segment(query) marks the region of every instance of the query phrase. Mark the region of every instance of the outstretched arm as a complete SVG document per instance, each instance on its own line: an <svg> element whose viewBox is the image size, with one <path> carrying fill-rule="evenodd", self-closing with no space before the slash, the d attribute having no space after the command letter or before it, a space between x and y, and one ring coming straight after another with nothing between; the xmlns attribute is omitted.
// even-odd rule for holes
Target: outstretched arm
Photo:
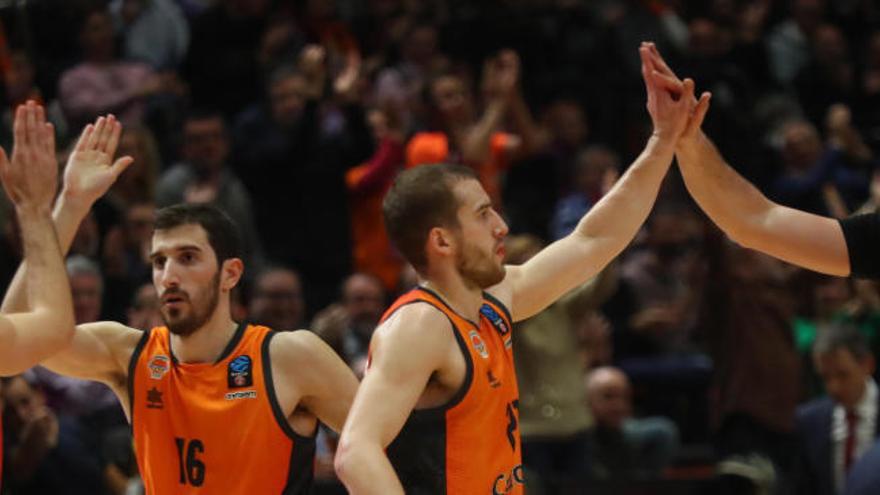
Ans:
<svg viewBox="0 0 880 495"><path fill-rule="evenodd" d="M400 311L376 331L372 342L370 367L361 384L341 436L335 463L337 473L349 492L356 495L371 494L403 494L404 490L385 451L388 446L399 433L420 397L432 374L442 366L443 361L449 354L453 340L451 331L424 331L425 327L434 330L449 329L450 322L441 313L425 304L418 304Z"/></svg>
<svg viewBox="0 0 880 495"><path fill-rule="evenodd" d="M649 69L647 48L643 46L639 51L643 61L642 70L648 95L647 107L655 128L644 150L614 187L584 216L571 234L555 242L520 267L509 267L507 279L492 290L502 301L510 301L513 319L519 321L539 312L565 293L598 273L630 243L652 208L662 180L671 164L676 142L693 115L695 120L700 120L708 107L708 95L703 95L698 104L693 97L693 81L688 80L680 85L679 91L687 96L675 100L670 92L660 87L653 72Z"/></svg>
<svg viewBox="0 0 880 495"><path fill-rule="evenodd" d="M57 163L55 159L54 129L46 120L43 108L30 101L17 109L14 121L14 143L11 161L0 149L0 176L8 196L13 203L20 223L25 259L32 267L27 276L28 290L26 296L32 304L21 312L0 316L0 374L6 375L18 373L56 352L70 342L74 327L72 300L61 253L50 216L51 206L57 187Z"/></svg>
<svg viewBox="0 0 880 495"><path fill-rule="evenodd" d="M843 276L851 273L847 246L840 223L835 219L819 216L780 205L771 201L727 164L709 138L696 126L690 126L683 134L676 148L676 155L687 188L695 200L711 219L732 239L743 246L757 250L796 265L827 274ZM662 75L659 80L671 85L677 84L677 78L654 47L650 46L651 66Z"/></svg>
<svg viewBox="0 0 880 495"><path fill-rule="evenodd" d="M111 115L98 118L94 124L89 124L83 131L65 167L63 187L52 214L62 254L66 254L81 223L95 202L104 195L117 178L134 160L128 156L113 160L121 133L121 124ZM26 258L17 271L8 289L0 309L3 313L27 310L26 291L32 286L25 283L29 263Z"/></svg>

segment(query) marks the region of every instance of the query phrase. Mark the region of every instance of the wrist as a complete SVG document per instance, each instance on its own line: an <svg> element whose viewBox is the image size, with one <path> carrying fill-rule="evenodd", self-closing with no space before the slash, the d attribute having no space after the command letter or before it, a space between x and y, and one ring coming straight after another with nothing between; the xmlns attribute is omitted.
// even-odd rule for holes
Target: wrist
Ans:
<svg viewBox="0 0 880 495"><path fill-rule="evenodd" d="M20 222L24 223L47 218L51 218L51 209L48 205L42 204L36 204L24 203L15 205L16 212Z"/></svg>
<svg viewBox="0 0 880 495"><path fill-rule="evenodd" d="M649 138L645 150L657 152L670 152L674 153L679 140L677 136L674 137L655 130Z"/></svg>
<svg viewBox="0 0 880 495"><path fill-rule="evenodd" d="M70 190L65 187L64 186L57 202L55 210L58 211L62 210L67 211L80 211L87 212L97 200L97 198L89 198L82 194Z"/></svg>

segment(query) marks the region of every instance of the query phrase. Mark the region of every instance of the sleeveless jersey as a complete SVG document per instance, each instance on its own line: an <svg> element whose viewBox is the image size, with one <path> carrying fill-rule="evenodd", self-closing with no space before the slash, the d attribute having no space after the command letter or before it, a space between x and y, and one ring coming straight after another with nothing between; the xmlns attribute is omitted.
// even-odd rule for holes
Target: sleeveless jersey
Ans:
<svg viewBox="0 0 880 495"><path fill-rule="evenodd" d="M518 425L518 390L514 368L511 335L511 318L506 308L490 295L485 294L479 322L472 322L457 314L436 294L424 288L416 288L398 299L382 317L383 322L402 307L414 303L428 303L443 313L451 323L455 338L466 362L466 374L463 384L447 404L434 408L413 410L396 439L388 447L387 454L408 494L522 494L524 482ZM444 328L427 328L423 331L449 331Z"/></svg>
<svg viewBox="0 0 880 495"><path fill-rule="evenodd" d="M269 355L269 345L275 333L265 327L241 324L217 362L192 364L178 362L171 351L169 330L165 327L154 328L142 337L130 360L128 384L132 429L137 460L147 494L307 494L312 484L315 448L314 437L304 437L293 431L276 400Z"/></svg>

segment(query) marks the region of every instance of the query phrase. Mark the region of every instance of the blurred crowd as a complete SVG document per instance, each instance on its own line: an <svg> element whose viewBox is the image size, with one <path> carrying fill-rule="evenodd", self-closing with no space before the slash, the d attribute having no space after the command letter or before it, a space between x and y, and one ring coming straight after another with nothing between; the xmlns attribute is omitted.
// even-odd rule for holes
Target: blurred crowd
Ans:
<svg viewBox="0 0 880 495"><path fill-rule="evenodd" d="M235 220L246 239L245 281L235 297L234 317L284 330L308 328L325 338L356 372L362 372L371 334L390 299L418 282L384 235L380 201L398 170L445 161L471 165L510 227L508 262L523 263L543 246L565 235L614 184L651 133L637 55L639 41L654 40L676 71L714 95L704 129L735 168L776 202L836 218L880 208L880 2L863 0L24 0L0 2L0 146L10 149L12 109L29 98L43 102L58 133L60 164L84 124L111 112L125 125L119 152L136 158L81 226L67 262L78 324L110 318L144 330L161 324L147 258L155 209L179 202L215 202ZM804 446L848 427L815 418L815 410L841 404L848 410L876 395L874 358L880 348L880 292L875 282L832 278L805 272L732 244L697 210L673 166L650 218L631 246L604 272L536 317L521 323L516 338L524 459L533 492L556 493L563 479L725 479L719 486L734 493L838 493L848 466L871 446L858 443L852 456L840 461ZM140 493L125 417L108 388L35 370L4 380L4 494ZM0 209L0 287L7 287L22 255L14 215L5 203ZM322 433L317 477L332 480L333 434Z"/></svg>

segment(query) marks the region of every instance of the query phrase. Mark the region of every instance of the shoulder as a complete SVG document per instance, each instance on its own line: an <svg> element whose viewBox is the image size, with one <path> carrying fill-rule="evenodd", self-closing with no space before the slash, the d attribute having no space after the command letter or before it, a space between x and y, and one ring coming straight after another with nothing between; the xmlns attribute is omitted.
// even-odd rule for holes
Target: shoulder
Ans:
<svg viewBox="0 0 880 495"><path fill-rule="evenodd" d="M445 352L447 345L455 340L452 330L453 323L448 315L428 302L417 302L401 306L395 311L375 330L371 344L371 349L380 351L388 349L404 351L408 354L419 355L436 352Z"/></svg>
<svg viewBox="0 0 880 495"><path fill-rule="evenodd" d="M144 337L146 332L132 328L115 321L102 321L77 325L76 332L87 332L92 335L111 345L135 345Z"/></svg>

